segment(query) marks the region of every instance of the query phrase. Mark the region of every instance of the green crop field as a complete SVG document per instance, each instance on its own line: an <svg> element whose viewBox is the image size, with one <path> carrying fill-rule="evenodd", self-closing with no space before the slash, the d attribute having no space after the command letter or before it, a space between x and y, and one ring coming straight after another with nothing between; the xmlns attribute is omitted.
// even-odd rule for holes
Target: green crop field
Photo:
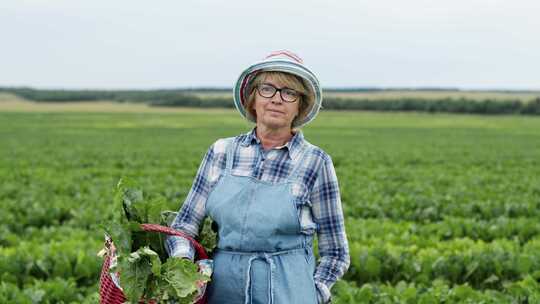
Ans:
<svg viewBox="0 0 540 304"><path fill-rule="evenodd" d="M540 303L540 118L527 116L487 116L404 113L336 112L326 111L303 131L308 140L324 149L332 156L339 179L351 253L351 267L345 278L333 287L334 303ZM208 146L218 138L232 136L248 131L250 127L234 110L150 109L113 104L64 106L43 104L33 106L4 95L0 103L0 303L98 303L97 290L101 260L96 254L103 246L103 228L99 225L110 217L114 188L120 177L130 177L141 184L148 194L165 196L171 209L178 209L188 192L197 168Z"/></svg>

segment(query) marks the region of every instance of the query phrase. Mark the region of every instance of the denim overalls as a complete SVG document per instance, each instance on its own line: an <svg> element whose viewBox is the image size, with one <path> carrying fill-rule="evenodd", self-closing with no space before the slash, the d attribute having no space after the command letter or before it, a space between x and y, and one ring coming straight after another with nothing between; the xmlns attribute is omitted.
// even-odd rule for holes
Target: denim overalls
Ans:
<svg viewBox="0 0 540 304"><path fill-rule="evenodd" d="M297 208L291 189L299 168L303 162L308 144L304 144L299 160L286 181L278 183L272 183L261 181L249 176L236 176L232 174L234 151L238 146L232 139L227 145L226 170L209 196L206 205L207 214L217 223L219 239L217 249L214 256L214 272L208 290L209 304L243 303L250 304L284 304L288 303L301 304L317 304L317 294L314 281L315 262L312 250L312 235L302 234Z"/></svg>

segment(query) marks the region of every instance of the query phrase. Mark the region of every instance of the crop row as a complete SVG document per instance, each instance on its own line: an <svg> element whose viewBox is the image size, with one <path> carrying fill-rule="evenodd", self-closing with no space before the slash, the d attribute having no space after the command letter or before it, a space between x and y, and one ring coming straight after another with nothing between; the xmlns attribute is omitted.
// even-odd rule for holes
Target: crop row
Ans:
<svg viewBox="0 0 540 304"><path fill-rule="evenodd" d="M420 247L426 247L433 246L436 242L460 238L466 238L488 242L499 239L506 239L515 240L522 244L534 238L540 236L540 221L535 218L513 218L501 217L490 220L478 220L467 218L446 217L441 221L422 224L414 222L406 221L397 222L387 219L363 219L347 218L346 225L349 240L355 242L365 242L374 239L383 240L392 244L398 244L402 245L413 244Z"/></svg>
<svg viewBox="0 0 540 304"><path fill-rule="evenodd" d="M333 286L332 290L335 295L333 299L333 303L338 304L393 304L397 303L404 304L437 304L441 303L452 304L456 303L465 304L517 304L540 303L540 284L536 279L531 276L527 276L522 280L505 284L501 290L477 290L466 284L450 285L441 280L436 280L429 284L418 284L401 281L394 285L390 284L370 283L359 286L353 282L339 281Z"/></svg>
<svg viewBox="0 0 540 304"><path fill-rule="evenodd" d="M406 245L393 245L382 239L375 239L368 241L350 243L351 263L350 269L346 275L346 279L354 281L360 284L371 282L385 282L396 283L402 280L423 284L427 284L436 279L440 279L452 284L463 284L467 283L476 288L499 288L507 282L519 280L530 274L540 277L540 238L533 239L522 245L515 241L503 239L490 242L475 241L466 238L437 242L428 247L421 247L414 244Z"/></svg>
<svg viewBox="0 0 540 304"><path fill-rule="evenodd" d="M346 214L355 218L386 218L422 222L439 221L448 216L486 220L501 217L527 217L536 218L540 216L540 163L527 155L518 163L507 160L490 159L491 155L485 155L482 159L458 155L450 156L448 160L442 159L438 162L413 155L404 155L400 158L385 157L383 151L370 162L362 161L362 158L374 158L370 155L359 156L355 159L336 159L338 173L341 178L342 198ZM455 162L452 158L464 157L459 165L447 162ZM497 163L497 167L493 168L493 163ZM525 172L524 167L530 168ZM536 148L530 147L531 151Z"/></svg>
<svg viewBox="0 0 540 304"><path fill-rule="evenodd" d="M95 240L84 235L78 237L74 234L70 234L65 239L56 241L45 239L26 241L21 241L17 246L7 247L0 247L0 281L14 284L21 288L31 283L36 280L48 280L56 278L71 278L80 287L85 287L95 285L99 276L101 260L97 255L97 249L102 248L104 242Z"/></svg>
<svg viewBox="0 0 540 304"><path fill-rule="evenodd" d="M33 280L21 287L9 282L0 281L0 303L34 304L38 303L42 304L69 303L94 304L99 302L99 298L97 290L97 286L92 286L88 288L78 288L75 281L70 278L56 278L48 280Z"/></svg>

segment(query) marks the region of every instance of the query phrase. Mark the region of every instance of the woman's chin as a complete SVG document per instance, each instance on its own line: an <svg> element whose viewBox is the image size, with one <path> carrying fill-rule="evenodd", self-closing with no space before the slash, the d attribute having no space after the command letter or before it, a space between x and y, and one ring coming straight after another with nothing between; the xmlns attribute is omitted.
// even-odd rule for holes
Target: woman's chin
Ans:
<svg viewBox="0 0 540 304"><path fill-rule="evenodd" d="M290 127L290 123L289 123L285 120L281 118L267 118L269 119L264 119L262 122L262 124L268 128L273 129L280 129L286 127Z"/></svg>

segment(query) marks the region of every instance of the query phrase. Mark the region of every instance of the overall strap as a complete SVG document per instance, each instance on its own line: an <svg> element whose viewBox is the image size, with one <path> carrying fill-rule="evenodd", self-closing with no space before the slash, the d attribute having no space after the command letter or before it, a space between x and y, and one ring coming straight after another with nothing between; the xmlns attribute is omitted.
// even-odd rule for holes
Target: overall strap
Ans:
<svg viewBox="0 0 540 304"><path fill-rule="evenodd" d="M226 168L225 172L227 175L231 174L234 158L234 151L236 146L235 143L235 138L231 138L227 140L226 155Z"/></svg>
<svg viewBox="0 0 540 304"><path fill-rule="evenodd" d="M253 303L252 293L251 274L251 269L253 261L259 259L265 262L269 265L268 279L268 288L267 292L268 300L268 304L274 304L274 274L276 266L273 260L268 255L265 254L261 255L255 255L249 258L248 263L246 274L246 281L244 293L245 300L244 304L249 304Z"/></svg>
<svg viewBox="0 0 540 304"><path fill-rule="evenodd" d="M287 179L287 181L293 181L297 179L297 175L301 166L303 165L309 151L308 146L308 144L304 142L302 145L301 150L299 153L298 160L294 166L294 167L289 175Z"/></svg>

